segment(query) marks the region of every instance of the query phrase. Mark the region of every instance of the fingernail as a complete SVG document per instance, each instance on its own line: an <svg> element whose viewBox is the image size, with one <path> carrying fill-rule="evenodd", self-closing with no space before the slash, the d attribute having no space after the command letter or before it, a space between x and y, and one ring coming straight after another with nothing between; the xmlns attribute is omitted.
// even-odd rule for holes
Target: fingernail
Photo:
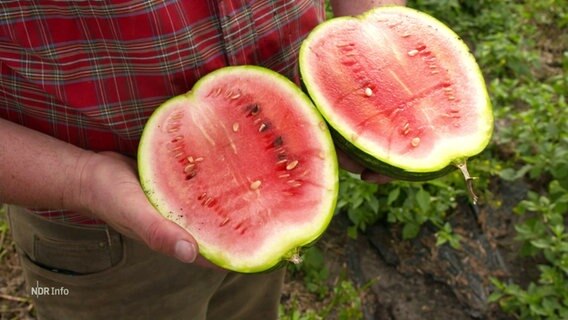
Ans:
<svg viewBox="0 0 568 320"><path fill-rule="evenodd" d="M183 262L187 263L191 263L194 262L197 256L197 252L196 248L194 244L184 240L180 240L176 243L175 248L175 254L176 258Z"/></svg>

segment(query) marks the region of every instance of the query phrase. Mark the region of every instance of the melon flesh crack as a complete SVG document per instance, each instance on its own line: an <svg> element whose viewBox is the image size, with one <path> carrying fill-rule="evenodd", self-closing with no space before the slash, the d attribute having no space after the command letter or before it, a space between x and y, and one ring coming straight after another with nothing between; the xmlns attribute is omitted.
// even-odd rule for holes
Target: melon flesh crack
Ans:
<svg viewBox="0 0 568 320"><path fill-rule="evenodd" d="M365 127L376 118L386 114L387 117L394 118L392 122L396 122L396 118L403 116L403 114L409 112L404 109L411 108L419 110L426 120L427 126L436 129L432 124L432 119L428 111L435 109L430 106L425 107L420 105L420 101L425 99L425 98L433 95L433 94L448 86L444 83L439 83L429 88L427 88L418 93L414 94L405 101L404 101L398 106L391 108L378 108L376 112L365 119L355 124L355 130L358 137L361 132L365 131ZM431 113L436 114L436 111ZM408 88L405 85L404 88Z"/></svg>
<svg viewBox="0 0 568 320"><path fill-rule="evenodd" d="M389 74L398 82L405 91L411 95L413 95L413 93L410 89L397 75L393 70L389 69L388 70Z"/></svg>

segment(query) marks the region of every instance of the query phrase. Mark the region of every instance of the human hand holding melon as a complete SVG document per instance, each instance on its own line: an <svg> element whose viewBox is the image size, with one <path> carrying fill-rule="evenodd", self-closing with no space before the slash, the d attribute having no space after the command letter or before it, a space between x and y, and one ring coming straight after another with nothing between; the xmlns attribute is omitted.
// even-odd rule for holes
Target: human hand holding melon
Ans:
<svg viewBox="0 0 568 320"><path fill-rule="evenodd" d="M337 156L340 167L350 172L360 175L361 179L369 183L384 184L391 182L393 178L383 174L374 171L362 165L344 152L336 147Z"/></svg>
<svg viewBox="0 0 568 320"><path fill-rule="evenodd" d="M81 190L78 201L85 211L104 221L120 233L131 238L142 241L149 247L154 250L176 258L182 262L198 264L204 266L212 266L197 254L197 244L194 238L186 231L174 223L157 214L155 209L148 201L141 187L137 177L135 161L125 156L112 152L102 152L104 153L93 154L87 161L85 168L81 174Z"/></svg>

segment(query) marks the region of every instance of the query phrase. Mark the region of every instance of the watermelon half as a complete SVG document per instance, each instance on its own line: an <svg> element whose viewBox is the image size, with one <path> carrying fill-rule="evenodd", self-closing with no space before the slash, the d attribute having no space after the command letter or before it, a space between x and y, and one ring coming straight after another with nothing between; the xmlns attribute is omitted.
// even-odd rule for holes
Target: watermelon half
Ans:
<svg viewBox="0 0 568 320"><path fill-rule="evenodd" d="M240 272L258 272L272 268L283 260L297 260L298 248L310 244L323 233L330 221L334 211L338 190L338 167L333 143L327 126L307 96L295 85L284 77L267 69L251 66L224 67L207 75L197 82L190 92L167 101L155 111L145 126L139 147L138 160L141 183L150 201L160 213L186 229L198 241L200 254L221 267Z"/></svg>
<svg viewBox="0 0 568 320"><path fill-rule="evenodd" d="M489 143L493 128L493 118L491 104L480 69L465 43L449 28L431 16L406 7L380 7L357 17L343 17L332 19L318 26L303 43L300 52L300 69L304 84L311 98L331 127L337 144L369 167L398 179L411 180L426 180L442 176L457 166L465 170L465 160L481 152Z"/></svg>

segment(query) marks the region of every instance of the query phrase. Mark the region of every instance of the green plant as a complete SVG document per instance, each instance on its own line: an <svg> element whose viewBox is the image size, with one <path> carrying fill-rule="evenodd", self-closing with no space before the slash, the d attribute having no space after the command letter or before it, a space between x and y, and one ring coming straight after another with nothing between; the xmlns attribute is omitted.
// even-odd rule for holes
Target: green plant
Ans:
<svg viewBox="0 0 568 320"><path fill-rule="evenodd" d="M379 186L375 184L367 183L361 180L355 175L342 170L340 172L339 196L337 206L337 211L343 211L346 213L353 225L348 228L348 233L350 237L355 238L359 229L364 231L368 227L384 216L384 210L380 210L380 202L377 193Z"/></svg>
<svg viewBox="0 0 568 320"><path fill-rule="evenodd" d="M511 183L522 180L532 186L525 199L518 204L515 211L523 220L515 226L517 238L523 244L521 255L539 256L538 276L525 287L496 279L491 279L496 289L490 300L497 302L503 309L521 319L568 319L568 235L566 228L568 205L568 116L566 98L568 92L567 53L563 52L561 66L564 72L542 79L537 73L511 68L508 72L500 71L491 82L492 97L501 107L496 115L502 119L496 131L494 154L502 164L497 176ZM519 39L525 39L530 35L534 40L550 29L565 26L568 12L566 1L525 1L521 7L517 6L517 14L508 23L522 26L514 39L520 44ZM540 52L529 40L518 45L518 53L510 52L506 55L521 57L524 64L529 67ZM489 42L486 46L498 46Z"/></svg>
<svg viewBox="0 0 568 320"><path fill-rule="evenodd" d="M425 182L416 182L394 181L389 184L380 186L362 181L352 174L342 172L340 176L340 195L337 208L347 214L352 224L348 229L348 234L354 238L359 230L365 231L367 227L381 219L386 219L390 223L402 223L402 239L410 239L415 237L424 223L428 222L439 228L437 235L439 245L448 242L455 247L459 247L459 237L451 232L451 227L445 220L448 211L456 206L456 197L465 195L465 188L462 176L457 172L443 178Z"/></svg>
<svg viewBox="0 0 568 320"><path fill-rule="evenodd" d="M317 296L318 298L322 299L329 294L329 287L327 283L329 276L329 271L325 263L325 258L323 253L317 246L306 248L302 255L302 263L297 265L290 265L291 271L297 273L301 273L306 289Z"/></svg>
<svg viewBox="0 0 568 320"><path fill-rule="evenodd" d="M498 301L505 311L516 314L520 319L568 319L568 235L565 222L568 215L568 190L562 187L558 181L554 180L549 184L548 195L540 195L534 192L530 192L527 199L520 202L516 209L516 213L527 216L524 221L516 226L519 240L523 242L523 254L532 256L541 255L546 264L538 264L539 276L537 283L531 282L525 290L516 284L508 284L496 279L491 280L497 289L490 297L491 301Z"/></svg>
<svg viewBox="0 0 568 320"><path fill-rule="evenodd" d="M362 296L372 283L371 282L360 288L356 286L353 282L349 280L345 272L341 272L336 278L330 279L329 270L325 263L325 254L317 247L311 247L304 250L303 256L303 263L298 265L290 265L289 271L296 275L300 274L306 289L316 297L322 304L316 309L310 307L301 312L300 303L296 297L292 296L290 301L287 306L281 305L279 311L279 318L285 320L321 320L330 319L333 315L333 319L344 320L353 320L362 319ZM335 283L330 286L330 282Z"/></svg>
<svg viewBox="0 0 568 320"><path fill-rule="evenodd" d="M5 214L5 208L3 204L0 204L0 263L2 263L4 258L8 252L7 246L9 245L7 240L6 241L9 229L8 231L8 224L6 220Z"/></svg>

